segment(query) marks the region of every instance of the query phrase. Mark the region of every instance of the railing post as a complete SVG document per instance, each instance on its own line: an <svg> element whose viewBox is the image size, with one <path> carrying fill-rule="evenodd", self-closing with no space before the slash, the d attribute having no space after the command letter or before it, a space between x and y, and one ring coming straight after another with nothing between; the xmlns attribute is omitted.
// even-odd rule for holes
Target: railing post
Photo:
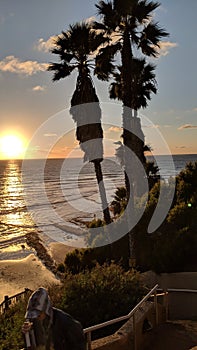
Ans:
<svg viewBox="0 0 197 350"><path fill-rule="evenodd" d="M169 307L169 299L168 301L169 295L167 289L165 292L165 309L166 317L165 317L167 322L168 319L168 315Z"/></svg>
<svg viewBox="0 0 197 350"><path fill-rule="evenodd" d="M159 321L158 318L158 305L157 296L157 292L155 289L154 296L154 300L155 314L155 321L157 326L159 322L157 321Z"/></svg>
<svg viewBox="0 0 197 350"><path fill-rule="evenodd" d="M134 350L137 350L137 344L136 329L136 320L135 313L134 311L133 318L133 330L134 344Z"/></svg>
<svg viewBox="0 0 197 350"><path fill-rule="evenodd" d="M91 350L91 332L88 332L86 338L86 350Z"/></svg>

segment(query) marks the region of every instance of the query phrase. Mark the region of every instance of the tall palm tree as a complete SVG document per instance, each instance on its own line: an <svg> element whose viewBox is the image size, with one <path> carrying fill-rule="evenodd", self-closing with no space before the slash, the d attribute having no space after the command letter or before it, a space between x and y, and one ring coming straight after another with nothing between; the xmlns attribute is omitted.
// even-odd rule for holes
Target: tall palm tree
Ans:
<svg viewBox="0 0 197 350"><path fill-rule="evenodd" d="M134 216L133 186L134 160L132 152L133 150L137 155L136 136L131 132L132 126L133 90L132 87L132 60L136 51L142 55L156 57L157 55L157 49L162 38L167 36L168 34L164 29L160 28L158 24L153 21L152 16L153 11L159 7L159 3L153 1L143 0L114 0L110 1L99 1L97 5L98 13L102 19L102 23L95 22L94 27L103 31L113 38L110 44L100 50L96 60L96 67L95 72L102 81L108 79L107 70L107 66L113 62L115 54L120 53L121 67L121 82L123 109L123 143L125 147L124 154L125 158L124 162L125 166L127 198L128 202L127 214L128 232L132 226L132 216ZM133 242L129 232L129 247L130 257L132 256Z"/></svg>
<svg viewBox="0 0 197 350"><path fill-rule="evenodd" d="M71 105L70 112L77 125L76 133L76 137L79 142L81 148L84 152L84 160L93 163L99 188L104 218L106 224L110 224L111 220L103 180L101 165L103 158L103 144L102 146L103 133L101 123L101 112L97 95L90 73L93 66L93 55L100 46L105 43L107 39L101 34L96 33L87 23L83 22L70 26L68 31L64 32L58 36L55 42L55 46L52 50L52 53L57 54L60 59L60 63L51 63L48 68L50 71L54 71L53 81L55 81L69 76L74 70L78 71L76 87L71 100Z"/></svg>
<svg viewBox="0 0 197 350"><path fill-rule="evenodd" d="M155 66L151 64L146 64L145 58L138 59L136 58L132 58L132 82L131 86L132 90L132 104L133 118L131 118L132 126L132 149L146 170L146 158L144 154L145 145L144 142L144 135L142 131L140 119L137 117L139 108L146 108L151 97L151 93L156 93L157 91L155 76L154 69L155 71ZM122 100L122 88L121 71L122 69L119 65L118 72L113 74L114 78L114 82L111 83L110 90L110 98ZM139 175L140 170L138 165L135 161L135 173L133 174L133 178L135 190L134 191L136 195L140 195L143 193L143 189L141 188L141 184L139 184L140 174ZM130 182L126 173L125 174L125 179L126 187L128 186L127 182ZM124 158L120 161L124 163ZM121 154L124 155L124 152ZM119 147L123 147L122 145Z"/></svg>
<svg viewBox="0 0 197 350"><path fill-rule="evenodd" d="M156 57L157 55L157 49L162 38L169 34L152 20L152 13L159 7L159 3L145 0L114 0L112 1L99 1L96 5L98 12L102 19L102 23L95 22L94 27L101 30L109 35L113 35L113 39L110 44L100 50L96 60L96 67L95 72L102 81L108 79L107 71L107 67L113 60L115 54L120 53L121 63L121 99L123 103L123 144L129 149L135 151L136 139L134 135L131 131L131 119L132 115L131 111L134 105L134 101L132 83L133 68L132 70L133 56L136 51L140 51L142 55ZM130 153L128 151L125 160L125 166L130 182L130 186L127 180L126 188L127 186L128 199L131 194L132 188L131 184L132 180L132 169Z"/></svg>

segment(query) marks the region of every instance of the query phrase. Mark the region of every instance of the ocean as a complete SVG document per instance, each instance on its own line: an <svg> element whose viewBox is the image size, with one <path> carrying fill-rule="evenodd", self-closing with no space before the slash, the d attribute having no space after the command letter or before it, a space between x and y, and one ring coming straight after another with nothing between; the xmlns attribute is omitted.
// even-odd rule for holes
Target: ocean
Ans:
<svg viewBox="0 0 197 350"><path fill-rule="evenodd" d="M79 234L83 234L83 230L86 222L91 220L95 217L102 218L101 205L93 164L89 163L83 163L83 159L73 158L65 159L49 159L46 163L42 160L0 160L0 167L0 260L21 258L29 254L32 250L26 245L25 234L39 231L46 244L55 240L71 245L78 246ZM107 158L102 163L102 168L107 197L109 204L113 199L114 193L117 187L124 185L124 175L122 170L115 158ZM180 172L189 161L197 161L197 155L173 155L173 165L168 156L157 156L156 160L160 169L160 175L166 181L170 176L174 176Z"/></svg>

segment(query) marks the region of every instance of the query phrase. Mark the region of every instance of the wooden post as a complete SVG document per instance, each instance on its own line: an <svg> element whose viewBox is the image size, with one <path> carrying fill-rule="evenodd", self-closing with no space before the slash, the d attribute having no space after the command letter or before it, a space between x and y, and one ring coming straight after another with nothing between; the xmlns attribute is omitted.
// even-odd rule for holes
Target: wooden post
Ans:
<svg viewBox="0 0 197 350"><path fill-rule="evenodd" d="M7 295L5 296L4 297L4 304L5 306L4 311L8 310L9 308L9 296Z"/></svg>
<svg viewBox="0 0 197 350"><path fill-rule="evenodd" d="M87 339L86 346L86 350L91 350L91 332L88 332L86 338Z"/></svg>
<svg viewBox="0 0 197 350"><path fill-rule="evenodd" d="M134 343L134 350L137 350L137 343L136 328L136 321L135 312L133 315L133 329Z"/></svg>
<svg viewBox="0 0 197 350"><path fill-rule="evenodd" d="M155 314L155 320L157 326L158 324L158 308L157 295L157 291L155 291L154 294L154 300Z"/></svg>
<svg viewBox="0 0 197 350"><path fill-rule="evenodd" d="M169 305L168 296L169 298L168 291L165 291L165 305L166 319L167 322L168 318Z"/></svg>

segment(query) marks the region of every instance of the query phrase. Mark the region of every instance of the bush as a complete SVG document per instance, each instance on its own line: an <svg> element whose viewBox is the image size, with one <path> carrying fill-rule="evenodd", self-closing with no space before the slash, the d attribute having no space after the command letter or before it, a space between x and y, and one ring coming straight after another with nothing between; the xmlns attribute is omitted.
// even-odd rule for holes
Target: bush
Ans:
<svg viewBox="0 0 197 350"><path fill-rule="evenodd" d="M60 263L57 267L57 271L63 273L65 272L65 265L62 263Z"/></svg>
<svg viewBox="0 0 197 350"><path fill-rule="evenodd" d="M12 350L10 349L18 350L24 347L24 341L23 336L21 330L22 325L24 321L25 310L26 310L27 299L24 300L26 301L19 301L16 305L11 307L5 314L1 315L0 316L0 350Z"/></svg>
<svg viewBox="0 0 197 350"><path fill-rule="evenodd" d="M92 249L93 248L83 249L76 249L73 251L67 254L64 261L65 266L64 267L66 272L69 273L73 274L77 274L81 272L85 272L87 270L91 270L98 262L101 266L104 262L106 262L110 260L110 248L109 246L105 246L103 247L99 247Z"/></svg>
<svg viewBox="0 0 197 350"><path fill-rule="evenodd" d="M103 322L128 313L132 308L142 297L145 291L140 282L139 273L133 270L126 272L118 265L113 263L110 265L105 264L102 266L98 265L90 271L86 271L86 273L80 273L77 275L71 275L67 276L62 292L61 302L59 303L59 307L76 317L82 324L85 327Z"/></svg>
<svg viewBox="0 0 197 350"><path fill-rule="evenodd" d="M188 163L176 178L176 186L174 200L166 218L160 227L153 233L147 235L147 229L151 218L157 204L159 193L159 184L156 184L149 193L149 200L146 208L145 213L135 229L135 250L138 269L143 270L151 269L157 272L197 271L197 258L196 256L197 242L197 162L194 163ZM168 199L168 187L170 190L171 182L170 180L168 186L164 186L163 198Z"/></svg>

